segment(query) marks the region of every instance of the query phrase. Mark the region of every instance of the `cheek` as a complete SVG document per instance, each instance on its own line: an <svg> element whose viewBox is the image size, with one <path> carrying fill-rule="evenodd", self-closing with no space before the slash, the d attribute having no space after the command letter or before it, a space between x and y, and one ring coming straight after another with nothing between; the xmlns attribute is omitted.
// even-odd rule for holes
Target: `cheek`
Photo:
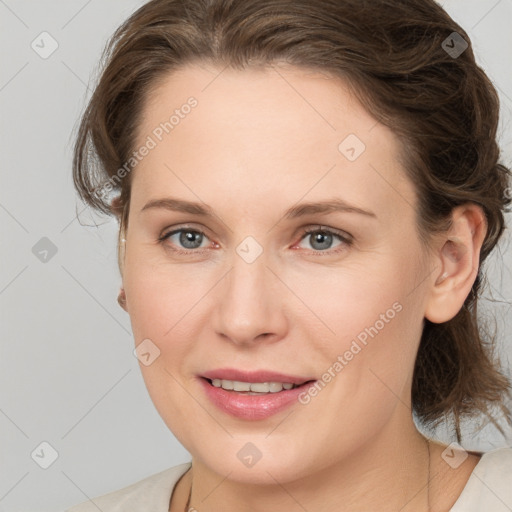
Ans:
<svg viewBox="0 0 512 512"><path fill-rule="evenodd" d="M144 255L132 254L125 268L124 285L127 296L132 329L136 346L148 345L154 359L147 366L143 358L139 358L141 372L147 389L156 409L168 427L182 442L186 448L191 449L186 440L195 435L191 427L190 417L194 417L194 403L186 389L191 384L184 379L184 375L189 373L185 365L191 349L190 341L196 337L190 329L194 322L194 305L200 297L204 295L204 291L194 284L186 272L179 272L176 267L139 263L145 261Z"/></svg>
<svg viewBox="0 0 512 512"><path fill-rule="evenodd" d="M199 319L198 315L209 299L207 292L212 287L204 270L201 276L191 265L187 266L156 262L146 252L133 250L126 254L123 282L126 293L131 324L136 346L148 344L151 353L158 355L148 367L141 361L141 371L152 400L161 414L168 410L172 410L174 420L179 427L181 411L175 415L174 411L187 410L187 398L183 391L182 385L189 385L184 381L190 373L190 368L185 367L196 340L201 338L199 332L205 319Z"/></svg>
<svg viewBox="0 0 512 512"><path fill-rule="evenodd" d="M369 353L378 357L386 357L388 353L398 350L405 336L401 335L410 322L403 317L412 316L417 324L418 303L413 304L413 298L407 285L412 280L404 274L414 274L414 269L401 267L400 262L380 258L376 263L370 262L365 265L356 264L342 270L333 269L329 271L287 276L287 282L292 282L295 276L297 285L293 288L307 306L308 311L298 306L303 315L295 318L297 324L308 331L307 336L311 341L313 350L320 349L324 356L346 354L347 360L364 359L362 355L370 345L375 345L376 350ZM403 279L393 277L401 274ZM377 349L383 344L382 350Z"/></svg>
<svg viewBox="0 0 512 512"><path fill-rule="evenodd" d="M304 396L304 402L316 400L316 394L324 396L317 401L319 415L321 410L331 410L328 402L337 404L336 410L350 411L350 418L377 417L380 413L383 418L391 412L399 397L406 402L411 382L415 357L423 325L421 286L411 293L417 279L418 269L409 261L396 257L380 258L377 265L368 264L365 269L355 268L350 272L331 280L329 284L330 293L322 295L317 291L308 293L308 304L316 309L331 331L330 335L319 337L312 349L312 357L321 354L316 360L315 366L321 374L321 389L312 392L314 396Z"/></svg>
<svg viewBox="0 0 512 512"><path fill-rule="evenodd" d="M329 347L329 354L319 368L322 373L316 388L300 397L305 417L315 417L315 422L304 427L301 414L297 414L297 423L290 429L303 436L304 444L322 432L323 444L326 448L325 457L349 455L350 451L362 446L383 430L397 410L399 416L410 415L410 409L402 404L409 403L410 388L419 331L413 325L418 323L413 318L416 314L414 309L394 303L396 308L381 308L376 304L376 310L361 310L352 317L347 317L346 324L353 334L339 337ZM387 323L378 316L383 313ZM343 328L340 320L339 329ZM343 439L339 438L343 431Z"/></svg>
<svg viewBox="0 0 512 512"><path fill-rule="evenodd" d="M208 281L203 269L202 275L191 265L179 265L162 262L162 257L157 262L154 257L141 250L133 250L132 253L127 252L123 282L127 297L130 318L136 343L146 338L154 339L155 343L164 345L160 348L165 351L167 341L177 337L177 333L183 330L194 316L194 307L208 291Z"/></svg>

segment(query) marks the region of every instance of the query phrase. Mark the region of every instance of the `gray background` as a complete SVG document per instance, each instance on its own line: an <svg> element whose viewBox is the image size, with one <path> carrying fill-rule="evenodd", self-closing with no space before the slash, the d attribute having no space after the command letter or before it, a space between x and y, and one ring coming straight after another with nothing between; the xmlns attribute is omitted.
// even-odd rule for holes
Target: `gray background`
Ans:
<svg viewBox="0 0 512 512"><path fill-rule="evenodd" d="M116 260L116 221L98 217L76 199L72 184L70 163L74 129L90 93L102 48L117 26L143 2L134 0L54 0L50 1L0 0L0 32L2 63L0 67L1 151L0 223L1 227L0 280L1 336L0 373L0 437L2 444L0 471L0 511L61 511L73 504L126 485L165 468L189 460L189 456L165 426L149 399L134 355L129 318L116 302L120 281ZM479 61L498 88L502 102L501 139L504 163L512 165L512 77L509 58L512 52L512 0L446 0L441 4L470 33ZM512 278L509 230L499 252L489 262L492 297L497 301L491 304L498 321L500 349L506 363L512 356L511 313ZM488 427L464 443L465 448L485 450L512 443L510 432L506 441ZM44 59L30 46L35 39L40 53L52 49L50 36L38 36L46 30L59 45L55 53ZM52 450L40 443L48 442L59 456L46 470L39 466L52 463ZM437 433L440 439L450 440L442 428ZM45 248L49 250L45 262L41 260Z"/></svg>

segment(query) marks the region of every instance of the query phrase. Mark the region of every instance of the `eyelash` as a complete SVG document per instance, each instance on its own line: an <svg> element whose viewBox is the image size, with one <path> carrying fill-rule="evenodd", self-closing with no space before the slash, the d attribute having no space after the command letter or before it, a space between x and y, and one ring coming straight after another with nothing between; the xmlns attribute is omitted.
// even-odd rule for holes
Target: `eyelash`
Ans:
<svg viewBox="0 0 512 512"><path fill-rule="evenodd" d="M328 254L332 255L341 252L352 245L353 241L350 235L328 228L321 226L315 226L317 227L304 229L300 237L299 243L308 236L314 234L319 233L331 235L339 239L342 243L339 248L335 249L319 250L311 250L314 254L321 255ZM158 238L158 242L163 245L172 235L182 232L190 232L203 235L204 237L208 238L206 234L200 230L184 226L183 226L166 233L165 233ZM202 249L180 249L170 248L175 253L188 255L202 252Z"/></svg>

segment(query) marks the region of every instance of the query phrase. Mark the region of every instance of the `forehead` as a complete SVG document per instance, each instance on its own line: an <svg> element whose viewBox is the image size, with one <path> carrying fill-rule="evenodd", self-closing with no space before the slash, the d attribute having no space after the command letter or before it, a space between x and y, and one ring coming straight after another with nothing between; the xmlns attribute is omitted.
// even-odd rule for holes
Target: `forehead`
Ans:
<svg viewBox="0 0 512 512"><path fill-rule="evenodd" d="M377 123L360 105L342 80L327 74L285 65L276 65L238 70L227 68L223 69L203 64L193 64L181 67L160 79L147 94L143 112L140 136L149 131L185 105L190 97L194 97L199 105L192 111L191 122L176 124L173 134L193 129L199 137L198 125L202 125L206 134L208 127L202 124L206 120L223 131L218 133L219 137L228 132L232 138L238 132L240 141L249 131L253 137L260 128L260 137L268 133L270 141L273 134L279 133L282 143L305 136L312 144L323 138L328 142L335 140L346 131L352 131L364 139ZM194 123L194 117L200 122Z"/></svg>
<svg viewBox="0 0 512 512"><path fill-rule="evenodd" d="M386 127L376 122L358 102L341 79L317 72L286 66L247 69L242 71L195 64L184 67L168 75L148 94L140 121L136 147L140 147L151 138L154 146L135 168L131 201L140 202L179 190L192 199L215 198L216 191L222 190L222 198L250 213L252 199L257 206L270 194L279 195L280 201L276 205L296 202L306 195L308 200L338 196L357 205L372 205L374 210L385 210L388 216L402 216L404 207L410 209L414 201L414 189L405 176L397 158L400 146L396 136Z"/></svg>

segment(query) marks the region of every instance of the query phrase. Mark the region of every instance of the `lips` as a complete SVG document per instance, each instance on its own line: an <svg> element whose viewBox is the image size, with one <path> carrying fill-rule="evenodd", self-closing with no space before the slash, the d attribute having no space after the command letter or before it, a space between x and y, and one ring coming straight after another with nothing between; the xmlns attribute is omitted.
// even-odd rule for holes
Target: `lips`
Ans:
<svg viewBox="0 0 512 512"><path fill-rule="evenodd" d="M233 369L219 369L206 372L199 376L200 384L209 400L221 411L237 418L247 420L263 420L285 409L298 401L298 396L305 391L316 380L307 376L298 376L263 370L250 372ZM273 382L290 383L296 385L291 389L284 389L278 392L265 394L249 394L232 390L226 390L221 387L215 387L212 383L213 379L255 383Z"/></svg>

